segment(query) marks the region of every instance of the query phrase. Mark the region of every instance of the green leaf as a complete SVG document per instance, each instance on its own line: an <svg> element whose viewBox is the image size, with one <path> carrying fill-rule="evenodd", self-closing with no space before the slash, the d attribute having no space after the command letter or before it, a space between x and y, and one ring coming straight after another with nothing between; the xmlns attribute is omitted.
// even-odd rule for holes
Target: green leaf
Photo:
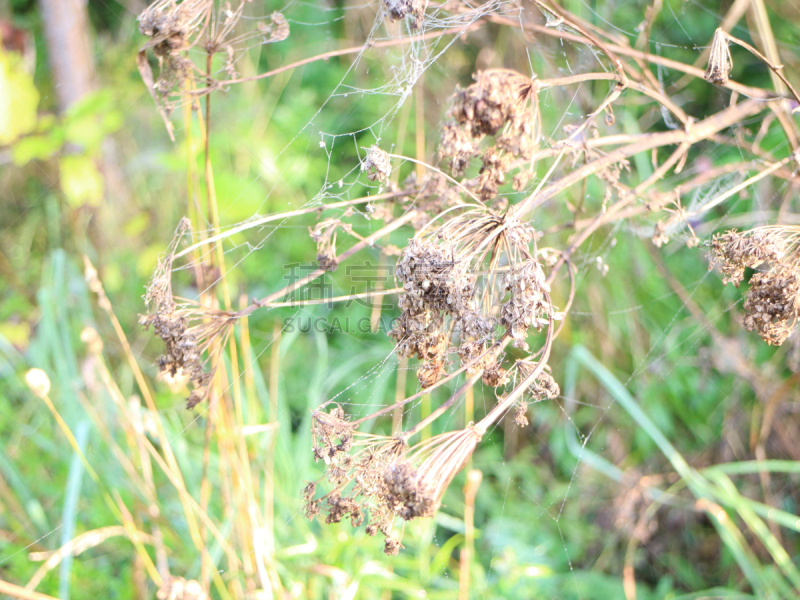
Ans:
<svg viewBox="0 0 800 600"><path fill-rule="evenodd" d="M65 156L59 160L61 188L69 204L74 207L89 205L95 206L99 204L103 196L104 186L103 179L93 160L85 156Z"/></svg>
<svg viewBox="0 0 800 600"><path fill-rule="evenodd" d="M16 166L22 166L33 160L45 160L50 158L59 151L62 145L62 140L53 135L33 135L18 140L12 147L12 160Z"/></svg>

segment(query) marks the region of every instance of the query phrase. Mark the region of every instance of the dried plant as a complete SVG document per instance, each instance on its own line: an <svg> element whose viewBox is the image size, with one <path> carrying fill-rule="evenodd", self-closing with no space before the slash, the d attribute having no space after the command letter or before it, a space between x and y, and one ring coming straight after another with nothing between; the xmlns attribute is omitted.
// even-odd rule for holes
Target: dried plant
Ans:
<svg viewBox="0 0 800 600"><path fill-rule="evenodd" d="M149 313L141 316L139 323L147 329L151 327L164 344L167 351L157 360L160 371L168 373L174 377L180 375L188 376L195 387L187 400L187 408L192 408L206 397L217 364L212 360L212 368L205 368L209 358L205 356L216 342L224 343L235 319L230 313L194 302L175 299L172 290L172 267L174 253L180 241L190 228L190 222L185 218L180 224L168 253L159 263L147 288L144 300Z"/></svg>
<svg viewBox="0 0 800 600"><path fill-rule="evenodd" d="M427 2L427 0L383 0L386 9L389 17L393 22L407 17L411 17L412 28L417 30L423 18Z"/></svg>
<svg viewBox="0 0 800 600"><path fill-rule="evenodd" d="M707 69L704 75L705 79L716 84L725 84L728 82L730 73L733 65L727 38L726 33L721 29L716 29L713 39Z"/></svg>
<svg viewBox="0 0 800 600"><path fill-rule="evenodd" d="M456 177L462 175L472 159L481 156L482 165L478 177L468 182L467 186L474 187L482 200L487 201L495 197L506 176L516 165L517 160L530 161L538 148L540 129L537 93L535 82L514 71L496 69L478 72L475 76L475 83L463 90L458 90L451 100L451 107L447 115L453 120L444 123L442 130L440 154L449 159L451 170ZM533 166L532 162L514 180L514 189L523 189ZM481 142L488 136L494 137L494 145L481 150Z"/></svg>
<svg viewBox="0 0 800 600"><path fill-rule="evenodd" d="M744 325L748 331L756 331L770 345L780 345L791 335L800 312L800 253L800 229L791 226L779 227L758 227L742 233L733 230L715 236L711 242L712 264L719 264L724 277L723 283L731 282L738 287L745 277L745 269L763 267L765 271L757 272L749 279L749 287L744 304L745 314Z"/></svg>
<svg viewBox="0 0 800 600"><path fill-rule="evenodd" d="M327 412L316 410L312 429L315 458L326 464L326 479L333 489L324 495L316 498L317 483L310 483L305 487L306 516L312 518L324 510L327 523L336 523L348 516L355 528L367 521L366 530L370 536L380 532L385 538L386 554L397 554L401 546L402 528L398 531L394 524L396 517L404 521L432 516L451 480L466 464L482 435L474 428L442 434L412 447L408 447L408 437L384 437L358 433L338 405Z"/></svg>
<svg viewBox="0 0 800 600"><path fill-rule="evenodd" d="M361 166L361 170L368 172L368 178L372 181L379 181L384 182L388 181L392 171L389 154L380 149L377 145L372 145L368 150L364 161Z"/></svg>
<svg viewBox="0 0 800 600"><path fill-rule="evenodd" d="M221 347L234 323L260 309L278 306L277 300L305 286L402 227L411 227L405 247L382 246L384 256L398 256L394 269L400 313L389 333L400 359L414 359L420 391L355 421L339 405L327 403L312 413L313 457L325 464L325 476L304 489L307 517L323 514L329 524L349 518L352 524L383 535L387 554L400 551L404 522L433 515L453 478L466 464L485 432L510 413L518 426L525 426L530 404L559 397L560 388L547 361L576 295L573 256L599 228L625 221L624 230L641 230L660 247L687 229L688 246L698 241L691 221L767 175L792 180L786 166L797 157L772 158L745 182L687 211L681 199L709 182L701 173L678 188L659 190L657 184L671 172L680 173L698 143L721 140L723 132L771 109L791 140L798 137L786 115L784 95L732 82L729 43L741 44L767 63L781 80L780 66L771 64L754 49L719 29L715 33L705 80L747 97L703 118L692 117L654 78L648 64L675 69L702 80L697 69L622 45L558 7L536 0L548 23L516 21L496 11L480 13L482 21L592 47L604 68L545 80L508 69L478 70L471 85L455 90L441 125L438 152L444 168L372 146L352 172L377 185L380 193L256 218L223 233L216 222L211 237L177 253L176 246L187 228L182 225L165 259L160 262L145 296L149 311L141 323L152 327L167 349L158 366L167 373L188 373L195 386L188 404L193 407L209 390ZM308 228L317 249L318 270L238 311L216 309L213 294L201 294L202 304L175 299L171 284L173 260L209 244L216 243L218 265L224 265L221 239L270 223L326 211L339 210ZM261 41L276 41L289 35L285 20L277 13L253 32L235 33L245 2L221 11L210 2L160 2L149 8L139 21L161 66L160 79L151 86L168 114L174 94L183 102L211 92L223 81L238 83L234 71L236 45L262 35ZM712 260L721 267L725 281L739 285L748 269L758 268L744 302L745 326L772 344L782 344L793 330L800 310L796 228L762 227L743 233L732 231L712 237ZM541 92L593 81L611 85L605 98L572 122L548 127L555 139L544 137L539 101ZM448 412L472 385L491 386L497 402L479 422L411 444L412 437ZM439 391L463 374L467 381L419 422L390 437L361 433L357 426ZM668 125L667 130L631 135L615 130L614 106L623 93L640 95ZM412 30L426 21L426 3L415 0L384 0L385 13L392 21L408 17ZM209 57L224 51L229 57L221 77L193 65L185 51L200 45ZM555 203L570 220L550 228L540 226L540 216ZM421 170L398 185L392 179L394 169L413 161ZM354 230L356 216L383 223L363 238ZM473 15L471 7L456 3L436 7L457 17ZM652 172L638 173L633 156L652 155ZM766 160L756 141L737 140L737 147ZM602 189L595 203L586 202L586 182L591 180ZM565 193L576 184L585 185L577 203ZM608 266L599 255L591 260L605 276ZM301 63L326 59L336 53L325 53ZM354 244L340 252L346 238ZM407 43L405 38L384 43Z"/></svg>
<svg viewBox="0 0 800 600"><path fill-rule="evenodd" d="M253 27L237 34L237 25L251 0L240 0L236 2L212 0L158 0L145 9L138 19L140 33L149 38L137 59L139 70L163 118L170 136L174 138L172 127L169 117L176 107L188 101L194 104L196 99L220 87L223 82L237 82L236 63L240 54L252 44L267 44L285 40L289 34L289 26L284 16L277 12L255 22ZM189 51L200 46L206 53L206 64L201 67L195 64ZM212 72L212 59L216 53L224 53L226 58L222 70L216 74ZM147 56L149 49L155 54L159 69L158 77L154 78Z"/></svg>
<svg viewBox="0 0 800 600"><path fill-rule="evenodd" d="M337 232L340 228L346 233L352 234L353 232L351 224L344 222L339 218L335 218L319 222L314 228L309 228L309 232L312 239L317 245L317 261L320 267L327 271L335 271L338 265L338 260L336 256L336 240ZM348 211L342 216L345 218L351 216L352 211Z"/></svg>

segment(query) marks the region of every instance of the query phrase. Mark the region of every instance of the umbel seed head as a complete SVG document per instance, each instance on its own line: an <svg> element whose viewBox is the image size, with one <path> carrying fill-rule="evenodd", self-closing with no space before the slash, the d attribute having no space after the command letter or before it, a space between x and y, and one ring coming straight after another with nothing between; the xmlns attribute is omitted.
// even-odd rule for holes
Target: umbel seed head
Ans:
<svg viewBox="0 0 800 600"><path fill-rule="evenodd" d="M712 83L723 85L728 82L730 73L733 65L729 47L727 35L722 29L718 28L715 32L712 42L707 69L704 75L705 79Z"/></svg>

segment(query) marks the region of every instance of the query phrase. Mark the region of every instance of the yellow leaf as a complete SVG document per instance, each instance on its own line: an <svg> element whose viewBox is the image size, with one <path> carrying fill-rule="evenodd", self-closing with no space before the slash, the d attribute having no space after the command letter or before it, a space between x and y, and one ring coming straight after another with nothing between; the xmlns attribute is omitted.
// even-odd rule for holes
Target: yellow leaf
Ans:
<svg viewBox="0 0 800 600"><path fill-rule="evenodd" d="M70 205L76 207L87 205L98 206L103 198L104 184L103 179L93 160L85 156L65 156L59 160L60 174L60 186Z"/></svg>
<svg viewBox="0 0 800 600"><path fill-rule="evenodd" d="M33 82L33 78L23 69L22 60L16 53L9 53L0 48L0 146L8 145L21 136L32 131L36 128L39 93Z"/></svg>

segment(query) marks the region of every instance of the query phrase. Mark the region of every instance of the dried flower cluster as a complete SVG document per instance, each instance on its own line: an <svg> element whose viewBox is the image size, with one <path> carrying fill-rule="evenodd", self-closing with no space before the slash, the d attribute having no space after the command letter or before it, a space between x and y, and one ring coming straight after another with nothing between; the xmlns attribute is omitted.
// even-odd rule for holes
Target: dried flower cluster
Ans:
<svg viewBox="0 0 800 600"><path fill-rule="evenodd" d="M529 404L548 399L556 399L560 394L560 387L551 374L549 365L545 365L543 369L525 391L525 396L531 400L520 399L516 404L514 413L514 422L522 428L528 425L527 413ZM538 366L537 362L528 358L517 361L512 372L515 386L517 378L524 379L532 373Z"/></svg>
<svg viewBox="0 0 800 600"><path fill-rule="evenodd" d="M553 314L553 308L548 300L550 289L541 265L536 259L530 259L509 271L504 280L504 288L511 292L510 299L502 306L501 321L513 339L516 347L528 350L528 345L525 340L529 326L533 326L539 331L549 323L549 316Z"/></svg>
<svg viewBox="0 0 800 600"><path fill-rule="evenodd" d="M145 9L138 17L139 32L151 39L148 46L153 48L157 56L167 56L171 51L187 49L195 44L203 22L210 16L213 5L213 0L185 0L179 3L175 0L157 0Z"/></svg>
<svg viewBox="0 0 800 600"><path fill-rule="evenodd" d="M549 301L549 291L541 265L530 257L529 247L536 237L532 228L509 217L501 217L490 213L475 217L453 218L428 237L412 239L397 264L396 277L404 286L399 302L402 312L390 334L397 342L397 353L402 357L416 356L423 361L417 376L424 388L435 384L446 370L451 336L460 335L458 352L462 365L468 365L470 374L481 373L484 384L496 387L506 383L506 372L495 357L486 352L497 341L495 328L497 323L504 324L518 347L528 349L525 340L529 326L540 329L549 322L550 315L556 316ZM494 272L498 263L503 258L510 263L510 270L504 279ZM511 300L502 304L507 289L512 291Z"/></svg>
<svg viewBox="0 0 800 600"><path fill-rule="evenodd" d="M800 271L797 258L797 241L800 230L795 227L763 227L740 233L734 230L714 236L711 243L712 255L712 264L720 264L725 285L730 282L737 286L745 279L745 268L754 269L760 267L766 268L754 274L749 281L750 286L744 302L745 317L744 324L748 331L756 331L770 345L781 345L793 331L800 311Z"/></svg>
<svg viewBox="0 0 800 600"><path fill-rule="evenodd" d="M545 365L545 367L526 391L532 402L537 402L543 400L557 398L560 394L560 387L551 374L549 365ZM529 359L523 359L516 362L515 367L519 373L520 377L524 378L531 374L539 364Z"/></svg>
<svg viewBox="0 0 800 600"><path fill-rule="evenodd" d="M372 145L367 151L365 159L361 166L361 172L368 171L368 178L373 181L387 182L392 171L390 156L376 145Z"/></svg>
<svg viewBox="0 0 800 600"><path fill-rule="evenodd" d="M417 375L423 387L431 387L444 372L449 341L444 331L446 314L456 316L465 309L472 295L474 280L467 276L463 262L457 261L452 246L447 251L428 241L412 239L397 264L396 276L403 284L404 291L399 302L402 312L390 334L397 342L397 354L402 357L417 356L423 363Z"/></svg>
<svg viewBox="0 0 800 600"><path fill-rule="evenodd" d="M182 219L166 257L160 261L146 290L145 301L149 313L140 317L139 322L146 330L152 326L157 336L165 343L166 351L157 361L160 370L174 377L180 374L188 377L195 387L187 400L187 408L192 408L206 397L214 369L206 370L204 356L214 340L226 338L233 324L234 317L227 312L189 302L177 303L173 295L171 277L173 257L178 244L190 227L188 219Z"/></svg>
<svg viewBox="0 0 800 600"><path fill-rule="evenodd" d="M494 198L518 159L530 161L538 146L539 138L539 114L535 83L530 79L514 71L498 69L478 72L475 76L475 83L462 90L458 90L452 99L448 116L452 119L443 125L440 152L443 157L449 158L451 170L456 177L462 175L472 159L481 155L482 166L477 177L467 183L485 201ZM519 173L514 182L514 188L520 190L526 185L529 169ZM495 144L481 151L481 142L487 136L493 136Z"/></svg>
<svg viewBox="0 0 800 600"><path fill-rule="evenodd" d="M777 263L785 253L785 242L783 230L775 228L758 228L741 233L734 229L714 236L711 244L713 256L713 262L720 265L720 269L724 275L723 284L733 283L737 288L744 279L746 268L753 269L767 263Z"/></svg>
<svg viewBox="0 0 800 600"><path fill-rule="evenodd" d="M409 16L413 19L412 24L413 29L418 29L424 17L426 4L426 0L383 0L388 13L389 18L393 21L399 20Z"/></svg>
<svg viewBox="0 0 800 600"><path fill-rule="evenodd" d="M346 419L343 409L337 405L327 413L321 410L315 411L312 431L315 458L326 463L326 478L333 490L317 498L317 482L305 487L306 517L313 518L324 510L327 523L337 523L348 517L355 528L367 521L366 531L370 536L380 532L385 538L385 553L395 556L401 547L402 528L395 528L395 521L432 516L452 478L463 468L482 436L476 429L470 428L437 436L410 448L403 437L384 437L357 433Z"/></svg>
<svg viewBox="0 0 800 600"><path fill-rule="evenodd" d="M219 78L231 80L236 78L237 51L244 51L250 43L265 44L285 40L289 34L288 22L282 14L276 12L264 19L246 21L252 28L237 33L237 26L250 0L240 0L235 6L229 1L219 2L216 11L214 0L157 0L141 13L138 18L140 33L149 38L137 60L140 73L156 103L171 136L172 130L168 117L177 105L188 99L194 99L220 86ZM200 45L209 56L223 52L226 58L222 73L206 72L198 68L190 57L189 50ZM159 70L158 77L154 79L147 57L147 50L152 50L158 62ZM190 89L198 82L205 82L199 89Z"/></svg>
<svg viewBox="0 0 800 600"><path fill-rule="evenodd" d="M336 252L336 241L337 233L340 228L347 233L352 234L352 225L341 220L352 215L352 207L344 213L341 218L329 219L320 222L313 228L309 228L309 233L312 239L317 245L317 260L319 267L327 271L331 272L335 271L338 266L338 260Z"/></svg>

